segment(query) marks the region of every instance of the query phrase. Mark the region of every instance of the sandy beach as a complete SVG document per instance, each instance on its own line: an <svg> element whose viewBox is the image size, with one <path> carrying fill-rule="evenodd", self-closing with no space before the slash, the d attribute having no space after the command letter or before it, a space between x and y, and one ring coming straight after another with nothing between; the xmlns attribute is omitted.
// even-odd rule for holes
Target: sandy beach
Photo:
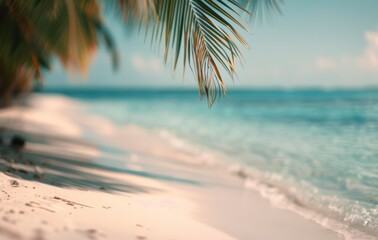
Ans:
<svg viewBox="0 0 378 240"><path fill-rule="evenodd" d="M119 240L378 240L378 0L355 1L237 0L116 0L110 1L90 0L0 0L0 240Z"/></svg>
<svg viewBox="0 0 378 240"><path fill-rule="evenodd" d="M149 132L134 126L127 126L116 128L99 117L89 116L84 117L79 104L73 104L68 99L57 96L35 96L25 105L0 111L0 125L3 138L0 180L1 187L0 202L0 239L164 239L168 240L191 239L242 239L249 240L288 239L293 240L308 239L344 239L343 235L325 228L290 211L275 207L255 191L245 188L243 179L223 172L214 159L206 162L206 154L201 158L195 158L169 144L153 137ZM8 147L9 140L16 135L24 137L26 145L20 149Z"/></svg>

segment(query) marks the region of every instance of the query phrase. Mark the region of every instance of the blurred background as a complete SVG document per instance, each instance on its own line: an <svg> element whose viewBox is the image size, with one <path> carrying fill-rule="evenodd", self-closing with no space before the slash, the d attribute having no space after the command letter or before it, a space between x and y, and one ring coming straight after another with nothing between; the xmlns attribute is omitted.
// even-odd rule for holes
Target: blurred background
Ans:
<svg viewBox="0 0 378 240"><path fill-rule="evenodd" d="M253 189L279 207L289 209L340 233L361 231L367 234L368 238L349 238L354 239L374 239L378 232L378 1L374 0L357 1L353 0L315 1L285 0L280 14L274 14L262 19L257 18L250 27L252 34L243 33L251 49L242 49L244 60L242 65L236 64L237 79L233 82L225 76L225 84L228 89L227 96L217 101L211 109L205 101L199 101L196 79L188 68L182 78L182 67L178 67L176 73L172 73L172 64L164 65L163 50L150 45L150 39L144 40L144 31L130 30L115 14L105 11L105 23L113 37L119 53L120 63L117 72L112 68L112 57L103 45L95 53L87 70L81 75L74 71L63 68L58 60L52 59L52 70L44 73L44 86L36 96L37 102L31 107L43 109L31 116L47 125L53 118L56 125L60 124L59 120L69 119L84 139L99 146L99 152L111 149L112 154L120 155L117 163L96 159L108 167L118 167L125 172L129 171L127 163L140 154L147 163L152 159L184 160L209 167L222 166L222 174L230 173L242 179L245 189ZM62 53L64 63L72 56L74 68L85 69L86 59L94 49L96 37L80 39L80 33L73 31L82 42ZM26 118L28 114L15 114L11 124ZM142 133L130 141L129 131ZM104 35L104 28L96 29L98 21L94 23L94 29ZM50 55L54 57L56 49L45 48ZM139 166L138 171L145 175L143 166ZM51 118L51 113L59 113L57 117ZM31 124L26 119L23 127ZM31 128L45 131L43 127ZM64 29L72 30L72 24ZM27 77L32 75L26 68ZM113 151L118 146L122 151Z"/></svg>
<svg viewBox="0 0 378 240"><path fill-rule="evenodd" d="M244 67L237 65L237 78L234 84L231 80L226 79L226 86L230 88L244 88L248 87L271 88L293 88L297 87L334 88L356 88L373 87L378 85L378 17L376 13L378 8L378 2L374 0L367 0L362 2L350 0L320 1L314 1L286 0L282 6L282 15L274 14L261 22L258 18L251 27L252 31L251 35L244 34L250 45L250 49L242 49L245 58ZM106 22L115 40L120 53L121 64L118 71L113 71L111 64L111 58L104 48L97 52L85 77L67 73L57 62L52 71L45 75L45 84L47 88L64 88L73 87L92 88L100 86L112 87L159 88L178 88L182 87L195 88L197 84L189 70L183 81L181 72L177 71L176 76L172 76L171 66L164 67L162 49L158 50L150 46L150 39L144 40L144 32L137 34L137 30L131 32L117 19L112 15L105 12Z"/></svg>

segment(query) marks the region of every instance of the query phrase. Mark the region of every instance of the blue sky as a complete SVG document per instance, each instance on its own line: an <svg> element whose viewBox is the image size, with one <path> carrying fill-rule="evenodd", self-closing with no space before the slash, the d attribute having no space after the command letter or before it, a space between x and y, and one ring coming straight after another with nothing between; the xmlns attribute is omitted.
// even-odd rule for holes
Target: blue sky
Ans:
<svg viewBox="0 0 378 240"><path fill-rule="evenodd" d="M233 82L228 79L225 84L230 88L263 87L280 87L284 88L303 87L316 87L329 88L378 86L378 0L357 1L353 0L326 0L322 1L286 0L282 9L283 15L273 15L268 22L261 23L255 22L251 27L252 35L245 35L250 45L250 49L243 49L245 60L242 67L239 63L238 70L238 79ZM162 59L162 53L151 48L149 43L145 43L143 34L138 35L136 31L132 33L115 20L107 16L107 22L119 48L121 59L120 69L115 73L112 68L110 58L104 49L100 49L94 57L90 68L86 76L80 76L66 72L57 64L52 72L45 75L46 87L58 87L77 86L86 87L111 86L134 87L170 87L174 88L195 86L195 79L188 73L183 80L180 73L172 75L170 65L164 66Z"/></svg>

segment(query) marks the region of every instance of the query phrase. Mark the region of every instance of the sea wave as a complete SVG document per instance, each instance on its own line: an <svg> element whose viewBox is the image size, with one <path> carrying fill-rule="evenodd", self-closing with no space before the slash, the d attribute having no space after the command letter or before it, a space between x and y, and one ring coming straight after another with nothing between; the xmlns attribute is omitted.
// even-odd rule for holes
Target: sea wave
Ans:
<svg viewBox="0 0 378 240"><path fill-rule="evenodd" d="M294 184L290 186L283 181L283 177L277 174L270 174L269 179L274 181L267 180L266 173L260 171L249 166L232 163L229 159L222 154L206 147L197 145L184 138L178 136L173 132L166 129L151 130L145 129L141 126L133 126L133 128L137 128L139 132L145 131L149 133L148 137L152 139L144 139L147 143L153 139L164 142L161 146L158 154L151 149L147 152L143 152L153 157L164 157L169 160L180 161L195 165L202 165L211 171L211 168L223 168L223 171L241 179L242 183L246 189L258 192L261 196L269 201L273 206L291 211L326 228L338 233L346 240L372 240L377 239L373 236L378 233L376 230L377 222L373 220L367 225L364 218L366 216L360 210L352 212L350 215L344 215L344 220L341 216L345 213L338 205L336 199L330 200L326 210L319 205L311 204L302 198L305 192L312 192L311 196L306 196L313 199L316 194L318 199L322 197L318 195L318 190L309 188L305 191L299 189L295 189ZM301 197L296 192L302 192ZM339 211L339 214L334 214L335 211ZM117 131L118 135L122 131Z"/></svg>
<svg viewBox="0 0 378 240"><path fill-rule="evenodd" d="M319 190L310 186L305 189L298 186L293 182L289 183L284 181L284 177L278 174L268 174L260 171L249 166L234 163L224 155L212 149L208 149L204 146L199 146L184 138L178 136L173 132L166 129L153 130L144 129L151 133L150 137L160 139L165 142L162 151L167 153L166 158L175 161L184 159L186 163L198 165L201 164L211 171L211 168L223 169L223 171L239 178L246 189L258 192L261 196L269 201L273 206L291 211L326 228L339 233L346 240L373 240L377 238L373 237L378 233L377 229L378 223L376 218L372 218L367 223L369 216L368 211L359 205L349 206L356 209L347 211L341 207L351 203L343 203L334 196L330 197L320 195ZM171 148L175 149L177 152L168 151ZM153 151L148 154L155 154ZM162 157L160 153L157 157Z"/></svg>
<svg viewBox="0 0 378 240"><path fill-rule="evenodd" d="M347 218L353 218L353 216L346 217L345 221L335 214L331 214L318 206L311 205L303 200L293 191L293 187L290 187L282 183L280 184L274 184L262 179L264 174L249 167L238 165L240 164L231 164L228 169L229 173L240 178L243 182L245 188L258 192L262 197L266 199L274 206L283 209L289 210L307 219L315 222L323 227L339 233L345 240L372 240L376 239L377 231L377 221L373 222L369 227L354 224L347 220ZM354 213L354 217L360 217L361 212ZM276 179L281 179L281 176L275 176ZM336 207L331 204L327 207ZM314 190L315 195L318 190Z"/></svg>
<svg viewBox="0 0 378 240"><path fill-rule="evenodd" d="M146 128L145 124L131 123L124 120L119 120L119 113L115 113L116 109L107 109L112 115L108 115L100 111L93 116L94 111L90 111L92 115L92 120L82 119L83 124L87 126L91 122L100 123L105 128L100 128L94 123L91 127L104 136L118 135L119 146L125 146L130 147L130 142L124 142L125 137L133 133L143 137L144 143L143 151L147 151L151 156L162 157L173 160L180 160L186 163L205 165L211 167L221 168L225 171L241 179L245 188L258 192L262 197L267 199L274 206L292 211L327 228L339 233L344 239L373 240L378 234L378 207L365 208L358 200L349 200L335 194L326 188L320 189L308 182L272 171L266 171L253 167L253 162L249 163L242 159L238 159L238 155L232 154L235 150L225 142L222 146L231 148L228 154L202 142L187 138L183 134L179 134L174 130L164 127ZM345 191L357 186L353 182L346 179ZM257 146L259 151L264 146ZM298 154L292 157L302 157ZM142 116L145 112L137 113ZM145 106L139 103L138 107ZM176 107L171 111L177 111ZM83 117L89 116L83 113ZM113 119L114 114L118 114ZM301 147L306 148L306 144Z"/></svg>

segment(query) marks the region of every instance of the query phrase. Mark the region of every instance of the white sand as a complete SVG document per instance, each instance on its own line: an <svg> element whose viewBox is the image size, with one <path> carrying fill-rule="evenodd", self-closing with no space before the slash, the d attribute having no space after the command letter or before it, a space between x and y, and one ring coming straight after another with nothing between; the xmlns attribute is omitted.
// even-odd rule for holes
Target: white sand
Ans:
<svg viewBox="0 0 378 240"><path fill-rule="evenodd" d="M0 239L163 239L167 240L192 239L214 240L231 239L259 240L270 239L310 240L315 239L342 239L337 234L286 210L275 208L257 194L244 188L241 180L202 163L207 157L197 158L196 164L188 164L191 158L174 147L170 148L150 136L148 132L130 126L118 131L107 122L93 117L91 123L85 122L89 126L97 126L97 130L105 136L107 144L120 146L130 151L124 154L104 153L94 145L80 140L84 130L78 124L81 120L75 109L69 108L65 99L50 97L36 98L38 108L15 108L0 112L0 125L12 126L23 131L23 135L29 140L24 150L20 153L9 153L7 157L21 162L0 159L2 170L0 174ZM127 131L127 138L117 139L120 131ZM42 180L32 176L36 171L43 175ZM26 124L15 121L21 115ZM6 169L25 170L4 173Z"/></svg>

